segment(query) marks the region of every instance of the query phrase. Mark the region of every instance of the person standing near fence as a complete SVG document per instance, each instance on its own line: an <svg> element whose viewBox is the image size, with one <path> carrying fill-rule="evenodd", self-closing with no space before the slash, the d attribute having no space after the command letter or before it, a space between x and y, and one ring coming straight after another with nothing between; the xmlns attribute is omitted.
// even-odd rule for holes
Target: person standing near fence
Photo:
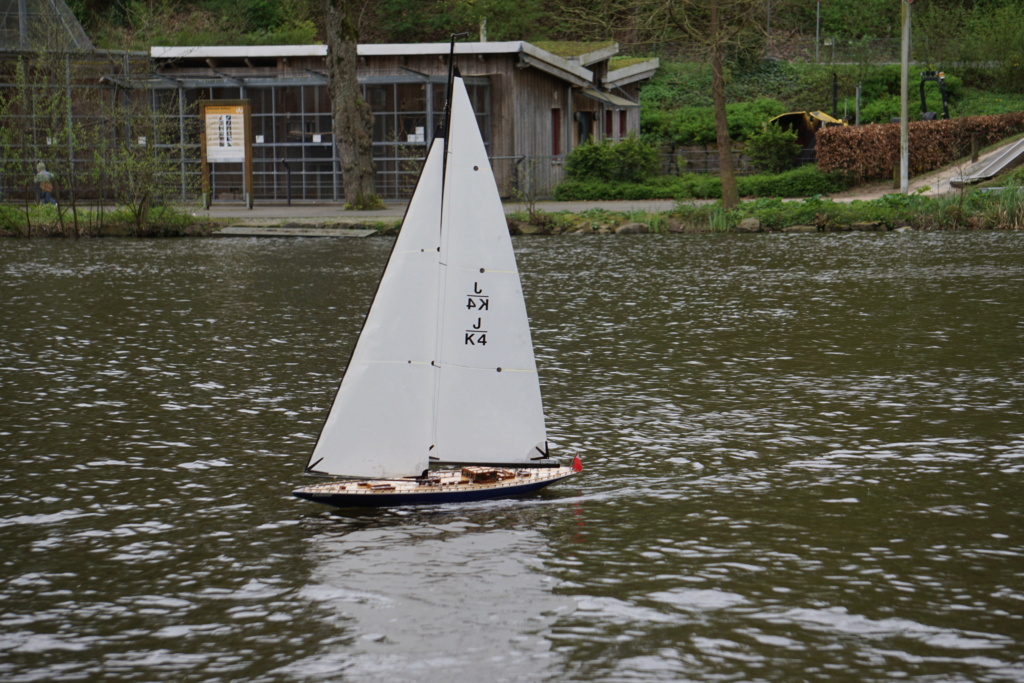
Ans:
<svg viewBox="0 0 1024 683"><path fill-rule="evenodd" d="M53 191L53 182L54 178L53 174L46 170L44 162L37 162L36 169L35 182L37 186L40 200L44 204L58 204L52 195Z"/></svg>

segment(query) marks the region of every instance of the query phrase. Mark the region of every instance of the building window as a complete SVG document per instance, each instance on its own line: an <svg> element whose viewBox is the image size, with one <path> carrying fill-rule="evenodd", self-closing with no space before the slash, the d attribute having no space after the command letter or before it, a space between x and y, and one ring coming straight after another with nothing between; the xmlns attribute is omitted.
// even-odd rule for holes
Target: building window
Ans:
<svg viewBox="0 0 1024 683"><path fill-rule="evenodd" d="M581 145L586 144L593 134L594 112L578 112L575 114L577 122L577 144Z"/></svg>
<svg viewBox="0 0 1024 683"><path fill-rule="evenodd" d="M562 155L561 134L561 109L557 108L553 108L551 111L552 139L552 155L557 156Z"/></svg>
<svg viewBox="0 0 1024 683"><path fill-rule="evenodd" d="M610 110L606 110L605 115L605 140L612 140L614 136L614 123L613 125L614 113Z"/></svg>
<svg viewBox="0 0 1024 683"><path fill-rule="evenodd" d="M626 138L628 133L628 129L627 110L620 110L619 114L620 124L620 138Z"/></svg>

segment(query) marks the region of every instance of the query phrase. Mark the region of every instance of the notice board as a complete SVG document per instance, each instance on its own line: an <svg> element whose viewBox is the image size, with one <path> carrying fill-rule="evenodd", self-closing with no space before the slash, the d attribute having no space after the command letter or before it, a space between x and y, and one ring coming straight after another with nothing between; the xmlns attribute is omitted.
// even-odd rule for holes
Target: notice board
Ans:
<svg viewBox="0 0 1024 683"><path fill-rule="evenodd" d="M242 164L242 195L248 208L252 208L253 168L252 159L251 108L248 100L206 100L200 102L200 117L203 127L201 138L202 183L205 207L210 205L214 191L211 181L210 164Z"/></svg>

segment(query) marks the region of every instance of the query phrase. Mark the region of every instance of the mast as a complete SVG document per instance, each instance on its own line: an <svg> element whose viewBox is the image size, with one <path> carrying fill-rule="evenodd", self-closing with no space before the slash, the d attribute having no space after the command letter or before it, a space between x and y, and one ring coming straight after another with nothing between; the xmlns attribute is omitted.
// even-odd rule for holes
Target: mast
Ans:
<svg viewBox="0 0 1024 683"><path fill-rule="evenodd" d="M438 217L438 229L441 243L438 248L439 268L438 291L437 298L439 302L444 300L446 283L444 257L447 250L444 246L445 235L443 230L445 210L445 199L447 195L447 186L446 182L451 122L451 116L454 79L459 72L455 62L455 44L457 38L467 35L466 33L452 33L450 39L450 46L445 100L442 123L440 127L440 135L443 139L443 148L441 177L440 210ZM434 373L433 388L433 399L431 407L431 441L429 461L437 461L435 450L437 443L437 412L440 372L438 363L443 333L443 311L440 305L436 308L434 359L433 363L439 372Z"/></svg>
<svg viewBox="0 0 1024 683"><path fill-rule="evenodd" d="M444 149L444 161L442 165L442 186L443 186L447 168L448 146L448 141L450 137L451 106L454 78L459 75L458 68L455 63L455 49L456 39L468 35L468 33L451 33L448 71L446 89L446 98L443 113L443 120L440 129L440 135L445 140Z"/></svg>

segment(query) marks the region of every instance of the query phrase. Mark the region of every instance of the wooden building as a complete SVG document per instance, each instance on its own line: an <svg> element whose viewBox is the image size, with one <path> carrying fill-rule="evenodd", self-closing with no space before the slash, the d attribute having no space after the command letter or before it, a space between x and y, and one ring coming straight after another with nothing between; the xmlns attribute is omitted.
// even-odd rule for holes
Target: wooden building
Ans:
<svg viewBox="0 0 1024 683"><path fill-rule="evenodd" d="M611 44L569 59L522 41L456 44L457 62L467 83L502 194L545 196L561 178L565 155L586 140L617 140L639 133L638 86L659 67L656 59L636 62L625 68L609 68L618 46ZM339 201L343 197L341 173L334 150L324 45L232 47L152 47L153 74L147 81L155 103L167 98L193 105L199 99L247 100L251 103L254 169L253 200ZM374 112L374 140L379 192L386 198L408 197L443 109L449 44L432 44L371 44L359 46L359 81ZM212 181L215 200L241 199L240 164L213 164ZM186 140L190 174L198 171L198 140Z"/></svg>

